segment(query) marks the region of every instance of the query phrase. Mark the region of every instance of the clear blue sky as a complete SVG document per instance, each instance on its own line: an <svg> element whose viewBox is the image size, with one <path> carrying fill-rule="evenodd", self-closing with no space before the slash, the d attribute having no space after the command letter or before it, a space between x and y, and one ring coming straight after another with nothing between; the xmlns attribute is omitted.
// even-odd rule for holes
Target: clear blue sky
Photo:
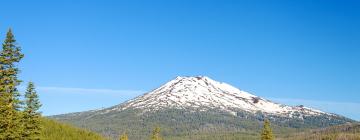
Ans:
<svg viewBox="0 0 360 140"><path fill-rule="evenodd" d="M287 0L262 1L254 0L217 0L165 0L143 1L131 0L127 1L87 0L75 2L71 0L47 1L12 1L1 1L0 16L0 32L4 38L7 28L11 26L26 56L20 65L22 69L21 78L25 81L31 80L36 83L44 105L42 111L47 115L106 107L119 103L153 89L177 76L206 75L216 80L229 83L245 91L286 104L301 104L336 113L360 120L360 40L360 3L356 1L306 0L297 1Z"/></svg>

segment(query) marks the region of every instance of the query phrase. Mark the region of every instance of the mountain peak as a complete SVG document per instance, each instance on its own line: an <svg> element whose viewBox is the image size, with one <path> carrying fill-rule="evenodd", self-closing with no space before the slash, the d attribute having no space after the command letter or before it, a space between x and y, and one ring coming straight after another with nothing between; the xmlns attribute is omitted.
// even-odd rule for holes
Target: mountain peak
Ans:
<svg viewBox="0 0 360 140"><path fill-rule="evenodd" d="M158 92L162 92L165 90L167 90L172 93L181 93L188 92L195 93L195 94L200 92L206 94L215 94L213 93L221 94L225 93L230 94L238 94L244 98L250 99L253 97L257 97L246 92L244 92L226 83L216 81L206 76L191 76L181 77L179 76L154 91Z"/></svg>

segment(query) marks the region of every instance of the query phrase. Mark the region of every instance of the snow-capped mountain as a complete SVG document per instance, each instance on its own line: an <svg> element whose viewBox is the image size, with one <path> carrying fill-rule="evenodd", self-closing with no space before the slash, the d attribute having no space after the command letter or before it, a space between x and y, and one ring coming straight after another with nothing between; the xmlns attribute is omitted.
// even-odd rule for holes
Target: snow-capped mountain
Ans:
<svg viewBox="0 0 360 140"><path fill-rule="evenodd" d="M74 113L52 116L52 118L101 133L106 136L116 139L120 132L129 132L130 139L148 139L147 133L156 125L161 125L166 134L170 136L177 136L186 134L194 136L198 134L210 134L214 132L230 132L234 133L243 132L257 132L261 125L264 119L269 119L274 127L281 129L288 130L295 129L318 128L354 122L353 120L339 115L327 113L301 106L290 106L278 104L238 89L228 84L215 81L207 77L200 76L196 77L179 77L148 93L123 103L107 108L96 110Z"/></svg>
<svg viewBox="0 0 360 140"><path fill-rule="evenodd" d="M295 117L300 117L312 115L324 115L322 114L332 115L321 111L301 106L295 106L295 107L278 104L251 94L247 92L238 89L226 83L216 81L204 76L198 76L196 77L179 77L144 95L128 101L116 107L103 111L108 112L130 109L141 109L145 111L154 111L162 109L174 108L179 109L194 109L202 111L206 111L208 109L219 109L231 113L235 115L239 110L254 113L258 112L285 117L293 117L294 112L300 114Z"/></svg>

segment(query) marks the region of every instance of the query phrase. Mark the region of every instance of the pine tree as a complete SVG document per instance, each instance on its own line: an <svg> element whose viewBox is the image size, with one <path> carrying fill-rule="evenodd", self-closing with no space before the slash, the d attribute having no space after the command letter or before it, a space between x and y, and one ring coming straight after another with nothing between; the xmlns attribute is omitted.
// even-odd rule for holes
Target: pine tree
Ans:
<svg viewBox="0 0 360 140"><path fill-rule="evenodd" d="M16 87L22 82L17 78L19 71L16 65L24 56L21 52L20 47L16 45L16 41L12 32L10 28L7 33L5 41L2 45L2 49L0 53L0 139L5 139L9 140L16 139L21 139L21 126L20 124L21 116L19 112L21 102L19 99L20 94Z"/></svg>
<svg viewBox="0 0 360 140"><path fill-rule="evenodd" d="M160 135L160 127L156 127L153 131L152 133L151 140L162 140L161 136Z"/></svg>
<svg viewBox="0 0 360 140"><path fill-rule="evenodd" d="M35 90L35 87L33 82L29 82L25 94L25 107L23 111L23 133L22 135L24 139L32 140L36 140L40 139L39 137L41 130L41 114L37 111L40 109L41 105L37 94Z"/></svg>
<svg viewBox="0 0 360 140"><path fill-rule="evenodd" d="M128 136L127 133L123 133L120 137L119 140L128 140Z"/></svg>
<svg viewBox="0 0 360 140"><path fill-rule="evenodd" d="M271 127L270 126L270 122L269 120L266 120L265 119L264 124L261 136L261 140L274 140L274 139Z"/></svg>

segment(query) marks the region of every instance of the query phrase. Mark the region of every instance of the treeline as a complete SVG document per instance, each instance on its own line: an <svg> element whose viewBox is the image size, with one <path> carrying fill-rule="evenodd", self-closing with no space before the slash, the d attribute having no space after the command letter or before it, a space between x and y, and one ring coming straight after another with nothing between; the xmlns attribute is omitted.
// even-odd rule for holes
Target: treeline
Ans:
<svg viewBox="0 0 360 140"><path fill-rule="evenodd" d="M326 116L304 116L304 121L300 118L291 118L275 116L258 112L255 114L239 110L236 116L216 109L205 111L191 111L183 109L167 109L146 113L142 113L142 109L127 109L120 112L115 111L105 115L99 111L85 112L53 116L51 117L63 122L69 123L79 127L88 129L114 139L118 139L119 134L126 131L130 139L147 139L150 134L153 127L160 124L164 138L173 140L184 139L201 139L204 137L213 136L221 139L230 137L231 140L233 135L237 138L251 139L253 138L258 139L261 129L264 120L267 119L273 124L272 127L277 137L281 137L291 133L294 133L313 128L323 128L329 125L344 124L349 119L344 119L339 122L335 115L333 119ZM216 139L211 137L208 139ZM114 108L109 108L110 110Z"/></svg>
<svg viewBox="0 0 360 140"><path fill-rule="evenodd" d="M330 127L326 128L317 129L305 131L300 133L290 134L289 135L279 139L280 140L305 140L303 139L310 140L360 140L360 124L358 123L355 123L351 124L346 124L335 126Z"/></svg>
<svg viewBox="0 0 360 140"><path fill-rule="evenodd" d="M152 133L150 138L148 139L153 140L163 140L163 139L160 133L160 127L156 127L156 129L155 127ZM128 136L126 132L124 133L123 134L119 136L119 140L128 140Z"/></svg>
<svg viewBox="0 0 360 140"><path fill-rule="evenodd" d="M263 128L261 132L261 140L273 140L275 139L271 128L270 126L270 122L269 120L265 120L263 126ZM160 127L156 127L153 131L151 136L150 139L151 140L163 140L163 138L160 133ZM126 132L119 136L119 140L129 140L128 137L127 133ZM213 139L211 138L203 138L207 140ZM227 136L227 140L228 139L231 137ZM235 138L235 136L232 136L232 138ZM183 138L178 138L181 139L185 139ZM219 139L217 138L215 137L215 139ZM224 139L224 138L225 137L221 138ZM242 137L243 139L245 138L243 137Z"/></svg>
<svg viewBox="0 0 360 140"><path fill-rule="evenodd" d="M17 65L25 55L21 53L21 48L17 44L11 29L10 28L6 35L6 39L2 45L2 48L0 54L0 139L8 140L23 139L33 140L40 139L41 125L40 118L41 120L41 115L38 111L41 106L35 88L34 83L29 82L24 96L24 100L19 99L21 95L17 88L17 87L22 81L18 79L19 69Z"/></svg>
<svg viewBox="0 0 360 140"><path fill-rule="evenodd" d="M64 122L72 124L79 127L88 129L114 139L118 139L120 134L126 132L131 140L144 140L149 139L154 126L161 126L161 133L165 139L177 140L192 139L202 139L209 136L212 140L216 138L222 139L224 137L232 137L233 134L238 138L250 139L251 138L259 139L263 122L259 120L254 120L240 119L236 116L229 114L226 112L206 111L190 112L185 110L175 109L160 110L160 111L138 115L142 111L130 109L128 110L124 110L120 112L113 112L108 115L104 115L99 112L85 112L68 115L51 116L55 119ZM272 125L275 134L280 135L296 131L294 129Z"/></svg>

